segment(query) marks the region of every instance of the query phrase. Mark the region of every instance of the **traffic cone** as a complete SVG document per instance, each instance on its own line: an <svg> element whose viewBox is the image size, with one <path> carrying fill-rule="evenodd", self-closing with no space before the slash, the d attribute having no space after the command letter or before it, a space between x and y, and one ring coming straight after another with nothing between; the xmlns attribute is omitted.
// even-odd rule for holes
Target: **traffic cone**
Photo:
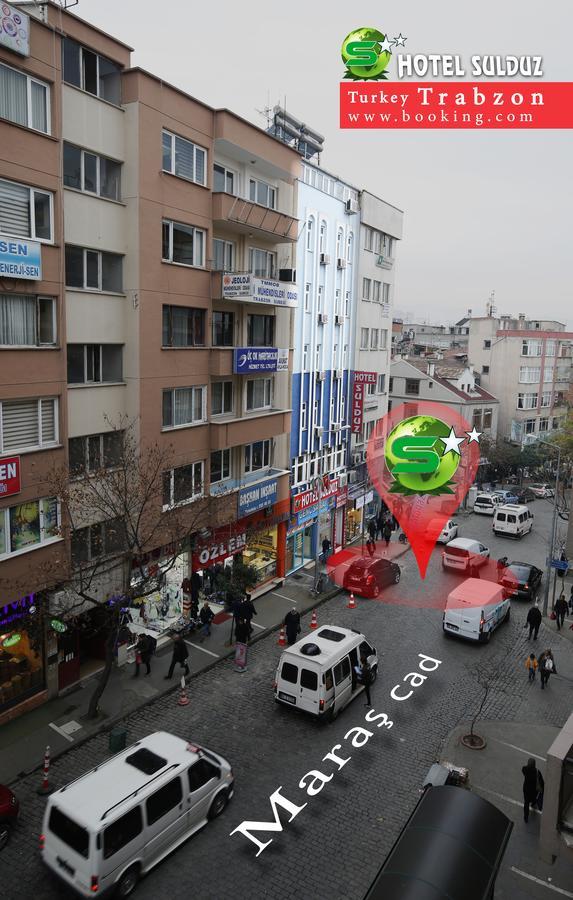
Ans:
<svg viewBox="0 0 573 900"><path fill-rule="evenodd" d="M286 641L285 628L283 624L280 629L278 642L276 643L280 646L284 646L286 645Z"/></svg>
<svg viewBox="0 0 573 900"><path fill-rule="evenodd" d="M356 609L357 607L355 601L354 594L352 593L351 592L350 597L347 606L348 609Z"/></svg>
<svg viewBox="0 0 573 900"><path fill-rule="evenodd" d="M36 790L39 795L46 795L51 793L52 789L49 784L50 753L50 747L47 745L44 756L43 778L41 787Z"/></svg>
<svg viewBox="0 0 573 900"><path fill-rule="evenodd" d="M310 624L310 628L313 629L317 628L318 626L317 616L316 611L313 611L311 620Z"/></svg>
<svg viewBox="0 0 573 900"><path fill-rule="evenodd" d="M180 706L185 706L189 704L189 699L186 693L186 685L185 678L183 675L181 678L181 688L179 697L177 703Z"/></svg>

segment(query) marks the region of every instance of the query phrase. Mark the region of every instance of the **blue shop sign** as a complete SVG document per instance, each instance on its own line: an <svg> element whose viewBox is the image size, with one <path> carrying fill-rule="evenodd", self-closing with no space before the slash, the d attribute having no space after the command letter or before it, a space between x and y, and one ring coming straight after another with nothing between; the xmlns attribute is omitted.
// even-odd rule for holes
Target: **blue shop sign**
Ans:
<svg viewBox="0 0 573 900"><path fill-rule="evenodd" d="M288 371L288 357L289 353L288 349L270 348L242 347L234 349L234 364L233 369L235 374L263 372L273 372Z"/></svg>
<svg viewBox="0 0 573 900"><path fill-rule="evenodd" d="M37 242L8 237L0 239L0 277L5 277L18 279L41 280L41 245Z"/></svg>
<svg viewBox="0 0 573 900"><path fill-rule="evenodd" d="M319 508L318 504L314 504L314 505L298 512L296 517L297 525L300 526L317 517ZM334 494L333 496L326 498L321 501L320 508L321 513L335 508L336 502L336 497Z"/></svg>
<svg viewBox="0 0 573 900"><path fill-rule="evenodd" d="M241 489L238 496L238 517L240 518L273 505L276 502L278 493L278 482L276 478L272 478Z"/></svg>

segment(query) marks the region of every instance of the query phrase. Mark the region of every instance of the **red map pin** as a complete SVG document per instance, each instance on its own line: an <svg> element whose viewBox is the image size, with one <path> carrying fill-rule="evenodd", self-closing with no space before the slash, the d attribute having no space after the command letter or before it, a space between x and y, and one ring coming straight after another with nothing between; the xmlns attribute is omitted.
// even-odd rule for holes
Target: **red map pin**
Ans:
<svg viewBox="0 0 573 900"><path fill-rule="evenodd" d="M425 578L429 559L445 523L460 506L474 481L480 459L479 442L480 434L460 415L449 407L433 402L416 402L416 413L412 414L410 405L399 404L378 422L367 447L367 461L370 477L378 493L405 533L416 558L421 577Z"/></svg>

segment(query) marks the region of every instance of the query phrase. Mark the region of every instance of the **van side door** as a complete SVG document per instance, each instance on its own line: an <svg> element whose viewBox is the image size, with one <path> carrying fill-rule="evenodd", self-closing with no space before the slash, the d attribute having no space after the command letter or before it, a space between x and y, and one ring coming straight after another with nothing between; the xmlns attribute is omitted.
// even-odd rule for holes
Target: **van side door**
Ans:
<svg viewBox="0 0 573 900"><path fill-rule="evenodd" d="M344 656L333 668L333 672L335 687L335 708L339 711L350 700L352 688L351 667L349 656Z"/></svg>
<svg viewBox="0 0 573 900"><path fill-rule="evenodd" d="M180 776L176 776L149 796L145 802L145 813L147 826L144 853L144 865L146 869L161 859L185 832L187 820L187 811L184 801L182 785Z"/></svg>
<svg viewBox="0 0 573 900"><path fill-rule="evenodd" d="M199 758L188 770L188 784L189 788L188 803L188 819L187 826L190 832L206 821L209 808L211 804L212 795L221 777L220 768L204 758Z"/></svg>
<svg viewBox="0 0 573 900"><path fill-rule="evenodd" d="M145 839L141 804L137 803L134 807L106 826L97 837L97 849L101 854L99 867L100 887L103 891L111 886L128 866L135 860L142 858L142 852Z"/></svg>

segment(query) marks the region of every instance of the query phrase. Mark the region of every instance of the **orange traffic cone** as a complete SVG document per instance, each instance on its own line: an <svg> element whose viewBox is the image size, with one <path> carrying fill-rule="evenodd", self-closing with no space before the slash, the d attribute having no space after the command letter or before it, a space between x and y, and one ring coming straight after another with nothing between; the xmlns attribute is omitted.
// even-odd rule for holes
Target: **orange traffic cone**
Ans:
<svg viewBox="0 0 573 900"><path fill-rule="evenodd" d="M286 644L285 628L283 624L280 629L278 642L276 643L280 646L285 646Z"/></svg>
<svg viewBox="0 0 573 900"><path fill-rule="evenodd" d="M355 594L351 593L350 596L347 606L348 609L353 609L357 608L355 601L354 595Z"/></svg>
<svg viewBox="0 0 573 900"><path fill-rule="evenodd" d="M179 706L185 706L189 704L189 699L186 692L186 685L185 678L183 675L181 678L181 685L180 694L177 702Z"/></svg>
<svg viewBox="0 0 573 900"><path fill-rule="evenodd" d="M316 611L313 611L311 620L310 624L310 628L313 629L317 628L318 626L317 616Z"/></svg>

